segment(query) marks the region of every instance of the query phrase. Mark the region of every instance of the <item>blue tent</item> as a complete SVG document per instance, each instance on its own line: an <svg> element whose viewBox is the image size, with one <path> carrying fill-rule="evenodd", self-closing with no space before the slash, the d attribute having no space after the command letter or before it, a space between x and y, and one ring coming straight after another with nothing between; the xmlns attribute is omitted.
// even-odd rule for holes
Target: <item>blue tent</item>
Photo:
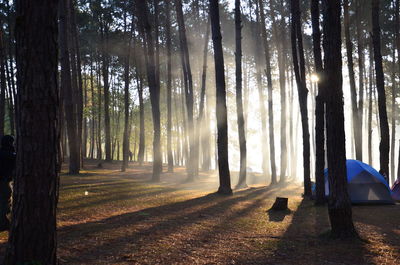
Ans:
<svg viewBox="0 0 400 265"><path fill-rule="evenodd" d="M394 203L391 197L390 187L384 177L376 170L369 165L357 160L350 160L350 159L346 161L347 172L348 188L349 195L352 203L369 203L392 204ZM324 169L325 181L325 193L328 197L329 193L328 169Z"/></svg>

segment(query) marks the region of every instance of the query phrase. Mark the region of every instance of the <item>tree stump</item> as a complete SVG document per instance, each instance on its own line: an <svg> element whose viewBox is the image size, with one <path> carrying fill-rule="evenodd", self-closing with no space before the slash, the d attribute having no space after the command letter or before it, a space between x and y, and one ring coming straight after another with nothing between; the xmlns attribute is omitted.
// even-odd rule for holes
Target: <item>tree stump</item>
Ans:
<svg viewBox="0 0 400 265"><path fill-rule="evenodd" d="M276 199L271 209L271 210L280 211L288 210L288 198L278 197L276 197Z"/></svg>

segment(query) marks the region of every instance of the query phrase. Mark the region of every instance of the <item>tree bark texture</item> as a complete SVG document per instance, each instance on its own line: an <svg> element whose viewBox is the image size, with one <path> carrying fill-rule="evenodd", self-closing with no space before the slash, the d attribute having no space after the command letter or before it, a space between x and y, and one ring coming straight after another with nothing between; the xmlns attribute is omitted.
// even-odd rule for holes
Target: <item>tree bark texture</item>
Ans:
<svg viewBox="0 0 400 265"><path fill-rule="evenodd" d="M328 209L331 226L331 230L332 236L342 238L357 236L352 219L352 211L349 196L347 190L347 177L346 164L345 141L343 102L342 78L341 43L341 29L340 12L341 14L340 0L323 0L324 12L323 28L324 36L323 44L324 50L324 78L323 82L326 87L326 111L327 133L327 146L329 185L330 189L328 205Z"/></svg>
<svg viewBox="0 0 400 265"><path fill-rule="evenodd" d="M270 154L271 172L271 184L273 185L277 183L276 169L275 152L275 147L274 124L273 111L272 88L273 90L272 82L272 78L269 45L266 29L266 25L265 18L264 9L262 0L258 0L259 2L259 7L261 22L261 33L263 41L264 52L266 65L266 71L265 71L267 79L268 93L268 111L269 133Z"/></svg>
<svg viewBox="0 0 400 265"><path fill-rule="evenodd" d="M350 29L349 6L349 0L344 0L343 4L344 8L344 26L345 36L346 42L345 42L347 58L347 62L349 74L351 100L352 112L352 120L354 143L355 143L356 159L362 161L362 151L361 132L362 130L360 126L359 113L357 103L357 95L355 82L355 78L353 56L353 46L352 41L350 35Z"/></svg>
<svg viewBox="0 0 400 265"><path fill-rule="evenodd" d="M323 204L325 201L325 179L324 175L325 161L325 106L323 82L323 68L321 50L321 36L319 18L320 18L319 5L319 0L311 0L311 12L312 26L313 50L316 73L319 78L318 87L318 93L316 99L315 118L315 131L316 153L315 169L316 187L316 204Z"/></svg>
<svg viewBox="0 0 400 265"><path fill-rule="evenodd" d="M176 9L178 26L179 30L179 35L181 55L183 74L184 87L185 95L185 101L186 105L188 126L189 144L189 156L187 168L188 176L188 180L191 181L198 175L198 156L196 156L198 146L196 146L194 122L193 113L193 83L190 62L189 57L189 53L186 35L186 30L184 20L181 0L175 0Z"/></svg>
<svg viewBox="0 0 400 265"><path fill-rule="evenodd" d="M69 151L70 155L69 162L69 174L78 174L80 169L80 154L78 144L77 111L76 104L74 104L74 94L71 77L71 69L70 54L68 38L68 30L70 22L69 11L70 0L60 0L61 5L60 8L60 21L59 25L60 29L60 48L61 56L60 54L61 70L61 92L63 96L63 102L66 121L67 129Z"/></svg>
<svg viewBox="0 0 400 265"><path fill-rule="evenodd" d="M222 46L222 39L220 27L219 5L218 0L210 0L210 11L212 35L214 50L215 71L216 85L216 111L218 138L217 142L218 152L218 163L220 187L219 185L218 193L225 194L232 194L228 156L228 126L227 117L226 94L223 51Z"/></svg>
<svg viewBox="0 0 400 265"><path fill-rule="evenodd" d="M17 137L17 162L13 193L13 218L5 257L4 264L9 265L33 263L51 265L57 265L56 252L57 247L56 232L56 214L59 178L58 173L59 131L58 126L59 112L59 98L57 81L58 61L58 49L57 45L58 33L57 19L58 1L50 0L44 1L17 0L16 5L16 13L17 21L15 30L18 98Z"/></svg>
<svg viewBox="0 0 400 265"><path fill-rule="evenodd" d="M154 131L153 142L153 171L152 180L156 182L160 181L160 175L162 172L162 162L161 139L160 114L160 107L159 103L160 99L160 88L156 79L156 75L154 51L155 51L153 38L151 30L151 26L148 19L148 11L145 0L137 0L137 13L140 17L139 18L142 35L145 42L145 47L146 53L145 60L150 93L150 99L152 108L153 126Z"/></svg>
<svg viewBox="0 0 400 265"><path fill-rule="evenodd" d="M303 156L304 178L304 196L311 196L310 164L310 140L308 120L307 99L308 91L306 86L305 71L305 63L303 45L301 31L300 17L299 0L291 0L291 8L292 20L291 31L292 53L295 76L298 89L298 92L300 109L302 125L303 143Z"/></svg>
<svg viewBox="0 0 400 265"><path fill-rule="evenodd" d="M235 0L235 26L236 50L235 54L236 70L236 101L237 113L238 135L239 139L240 159L240 163L239 180L237 186L238 188L247 187L246 180L247 149L246 147L245 124L244 116L243 112L242 91L242 36L241 32L242 26L241 19L240 0Z"/></svg>
<svg viewBox="0 0 400 265"><path fill-rule="evenodd" d="M386 106L386 99L384 83L384 78L382 62L381 47L380 33L379 16L379 0L372 0L372 33L374 53L375 71L376 84L377 88L378 96L379 122L381 133L379 149L380 153L380 173L389 181L389 148L390 150L389 141L389 129Z"/></svg>

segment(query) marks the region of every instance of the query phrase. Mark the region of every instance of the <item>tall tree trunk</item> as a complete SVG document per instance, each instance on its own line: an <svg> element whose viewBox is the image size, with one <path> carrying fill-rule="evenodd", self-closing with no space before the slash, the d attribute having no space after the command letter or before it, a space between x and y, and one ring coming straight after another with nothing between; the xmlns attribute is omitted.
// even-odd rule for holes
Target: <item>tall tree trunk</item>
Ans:
<svg viewBox="0 0 400 265"><path fill-rule="evenodd" d="M197 148L195 138L193 112L193 85L189 54L187 42L185 25L184 20L182 8L182 0L175 0L175 2L179 32L180 45L182 65L184 78L185 100L187 112L188 122L189 146L190 150L187 168L188 176L189 181L193 180L198 174L198 157L196 162L196 156Z"/></svg>
<svg viewBox="0 0 400 265"><path fill-rule="evenodd" d="M72 53L70 57L74 59L70 61L75 66L71 69L73 70L73 75L76 75L75 94L74 103L77 109L77 135L78 139L77 144L79 152L80 158L80 166L84 165L83 164L83 150L84 148L82 144L83 122L83 89L82 74L80 53L78 35L78 31L76 21L76 17L75 13L76 11L75 4L75 0L72 0L70 6L71 28L70 27Z"/></svg>
<svg viewBox="0 0 400 265"><path fill-rule="evenodd" d="M275 21L275 17L274 6L272 5L273 1L270 1L270 10L272 22L273 32L275 36L275 43L277 52L278 62L279 77L280 95L281 114L280 127L280 148L281 152L280 167L280 182L284 183L288 180L286 179L287 173L287 165L288 161L287 154L287 129L286 120L287 116L286 99L286 74L285 70L286 54L286 37L285 39L286 32L286 28L284 18L282 13L282 16L280 25ZM283 2L281 2L280 12L284 13Z"/></svg>
<svg viewBox="0 0 400 265"><path fill-rule="evenodd" d="M5 114L6 100L5 100L7 85L6 87L6 82L5 63L6 65L5 52L3 34L3 24L0 17L0 140L3 136L5 131Z"/></svg>
<svg viewBox="0 0 400 265"><path fill-rule="evenodd" d="M106 26L102 22L101 29L102 55L102 74L103 78L104 100L104 120L105 142L105 160L108 162L112 161L111 154L111 135L110 112L110 103L109 80L109 65L110 57L108 54L108 31Z"/></svg>
<svg viewBox="0 0 400 265"><path fill-rule="evenodd" d="M247 149L246 146L245 127L245 123L243 111L242 94L242 46L241 39L242 41L241 27L242 29L241 21L240 0L235 0L235 27L236 49L235 55L236 69L236 98L237 116L238 132L240 151L240 166L239 179L238 183L236 187L238 188L247 187L246 180Z"/></svg>
<svg viewBox="0 0 400 265"><path fill-rule="evenodd" d="M172 51L171 34L170 1L165 1L166 9L166 29L165 27L166 35L167 57L167 148L168 172L173 172L174 168L174 161L172 151L172 106L172 62L171 53Z"/></svg>
<svg viewBox="0 0 400 265"><path fill-rule="evenodd" d="M209 133L207 107L204 112L205 107L206 87L207 68L208 46L210 31L210 22L211 24L210 18L208 18L205 39L203 55L203 63L201 81L200 106L199 104L199 115L197 121L198 130L196 130L197 135L196 136L196 142L197 140L196 146L198 146L199 136L202 146L203 159L202 164L202 170L208 171L210 167L209 140L208 135ZM196 155L197 155L196 159L199 160L199 146L196 151L197 151Z"/></svg>
<svg viewBox="0 0 400 265"><path fill-rule="evenodd" d="M156 72L154 50L155 52L153 38L151 30L151 26L148 19L148 12L146 4L146 1L137 1L137 13L140 17L139 19L141 28L141 32L145 43L146 56L145 57L147 74L149 86L150 94L150 99L152 108L153 124L154 133L153 138L153 171L152 180L156 182L160 180L160 175L162 171L162 163L161 138L160 115L160 108L159 104L160 92L160 88L156 79Z"/></svg>
<svg viewBox="0 0 400 265"><path fill-rule="evenodd" d="M387 114L386 107L386 100L384 84L384 76L383 71L381 49L380 36L379 13L379 0L372 0L372 22L373 32L372 36L373 40L374 53L375 69L376 83L378 94L379 120L381 132L381 139L379 147L380 153L380 172L389 182L389 148L390 150L389 141L389 130Z"/></svg>
<svg viewBox="0 0 400 265"><path fill-rule="evenodd" d="M291 0L291 6L292 22L291 31L292 53L295 76L298 89L299 101L301 116L302 123L303 145L304 188L304 196L311 196L310 164L310 141L308 121L307 101L307 97L308 91L306 86L305 73L305 64L301 30L300 17L299 0Z"/></svg>
<svg viewBox="0 0 400 265"><path fill-rule="evenodd" d="M373 58L373 50L372 37L369 43L369 95L368 116L368 122L367 126L368 136L368 162L371 166L373 161L372 154L372 104L373 84L373 69L374 65Z"/></svg>
<svg viewBox="0 0 400 265"><path fill-rule="evenodd" d="M398 63L399 69L399 74L400 72L400 19L399 15L400 11L400 0L396 0L395 5L395 30L396 46ZM399 180L400 180L400 144L399 147L398 166L396 178ZM395 137L395 134L393 134L392 137Z"/></svg>
<svg viewBox="0 0 400 265"><path fill-rule="evenodd" d="M131 45L133 30L133 21L132 23L130 32L128 33L127 30L127 24L125 16L125 42L127 42L127 54L125 55L124 62L124 122L123 145L123 161L121 171L124 172L128 166L130 147L129 137L130 133L130 95L129 91L130 75L129 77L130 69L130 53ZM130 36L126 36L127 32L129 35Z"/></svg>
<svg viewBox="0 0 400 265"><path fill-rule="evenodd" d="M260 20L259 16L260 16L258 1L256 1L256 11L255 9L256 17L256 22L255 26L251 28L253 30L254 40L254 56L256 72L256 82L258 91L259 103L259 109L261 121L261 133L260 137L262 156L262 167L263 173L265 177L270 176L270 168L271 164L269 162L269 155L268 148L269 150L267 135L267 130L266 126L267 116L266 110L264 102L265 102L264 95L261 70L262 69L261 62L261 57L259 56L259 52L261 48L260 43L261 45L260 34ZM250 1L250 6L252 5L251 0Z"/></svg>
<svg viewBox="0 0 400 265"><path fill-rule="evenodd" d="M144 162L145 144L145 124L144 109L143 88L143 84L142 80L141 75L138 71L138 69L136 69L137 81L137 86L139 102L139 147L137 157L140 166Z"/></svg>
<svg viewBox="0 0 400 265"><path fill-rule="evenodd" d="M58 10L57 1L43 1L39 4L34 4L30 1L24 0L17 0L16 5L16 11L18 19L15 32L16 41L18 96L19 112L17 124L17 169L14 181L13 198L13 219L6 252L4 264L9 265L22 264L28 261L33 261L39 264L54 265L58 263L56 255L57 244L56 233L56 214L59 178L58 173L59 132L58 125L59 114L58 110L59 102L57 80L58 57L57 36L57 14Z"/></svg>
<svg viewBox="0 0 400 265"><path fill-rule="evenodd" d="M324 13L323 29L324 35L324 77L323 82L326 87L326 98L327 144L327 149L329 174L329 182L330 192L329 196L328 209L331 226L331 232L333 237L345 238L358 236L352 221L352 211L349 196L347 190L347 178L346 163L343 102L342 79L341 42L341 24L340 20L341 8L339 0L324 0L323 4L325 8Z"/></svg>
<svg viewBox="0 0 400 265"><path fill-rule="evenodd" d="M68 36L69 18L68 13L70 2L70 0L61 0L62 4L60 7L60 44L61 78L61 91L63 95L64 103L64 108L66 119L70 158L69 165L69 174L78 174L80 167L80 154L77 143L78 139L77 130L77 118L76 107L73 100L74 93L71 78L71 69Z"/></svg>
<svg viewBox="0 0 400 265"><path fill-rule="evenodd" d="M395 136L396 118L395 120L396 112L396 98L397 94L396 85L396 78L395 80L396 72L396 64L395 62L396 58L395 49L393 49L392 54L393 62L392 60L392 64L391 83L392 81L391 88L392 95L391 100L391 134L392 136L390 140L391 140L390 147L390 167L391 165L390 172L391 182L388 181L389 184L394 183L395 179Z"/></svg>
<svg viewBox="0 0 400 265"><path fill-rule="evenodd" d="M102 144L102 134L101 136L102 128L101 116L102 112L102 95L100 87L98 85L98 121L97 140L97 158L98 160L102 160L103 153ZM98 62L97 80L97 84L100 84L100 66Z"/></svg>
<svg viewBox="0 0 400 265"><path fill-rule="evenodd" d="M223 51L222 46L222 38L220 28L220 21L218 0L210 0L210 11L212 36L214 52L216 87L216 111L218 135L218 140L217 144L218 148L218 163L220 187L219 185L218 193L225 194L232 194L228 156L228 127L227 116L226 95Z"/></svg>
<svg viewBox="0 0 400 265"><path fill-rule="evenodd" d="M269 132L270 155L271 171L271 186L277 183L276 169L275 152L275 145L274 128L273 107L272 78L270 57L269 44L267 36L263 2L262 0L258 0L259 4L259 8L261 21L261 33L263 40L263 45L265 57L266 67L266 71L268 91L268 110Z"/></svg>
<svg viewBox="0 0 400 265"><path fill-rule="evenodd" d="M95 137L96 117L95 119L96 110L95 99L94 86L94 82L93 63L93 55L91 52L90 59L90 83L91 91L90 89L91 95L91 106L92 104L91 111L91 141L90 154L90 158L93 159L94 157Z"/></svg>
<svg viewBox="0 0 400 265"><path fill-rule="evenodd" d="M359 96L358 107L359 131L361 154L362 159L363 151L363 122L364 100L364 66L365 68L364 59L364 39L362 31L362 27L361 22L362 22L361 15L361 6L364 1L358 0L356 2L356 24L357 42L358 62L359 74L358 78L359 82Z"/></svg>
<svg viewBox="0 0 400 265"><path fill-rule="evenodd" d="M354 69L353 56L353 48L352 41L350 37L350 33L349 10L349 5L348 0L344 0L343 4L344 8L344 27L346 42L346 46L347 62L349 74L350 86L351 98L352 112L353 130L354 136L353 134L354 139L356 155L356 159L362 161L362 145L360 133L362 130L360 126L359 113L357 103L357 94L356 90Z"/></svg>
<svg viewBox="0 0 400 265"><path fill-rule="evenodd" d="M325 102L324 95L323 80L318 81L318 94L316 98L316 103L315 114L316 118L315 129L316 155L315 173L316 183L316 204L325 204L325 180L324 176L325 158ZM317 76L322 79L323 68L321 50L321 36L319 20L320 15L319 8L319 0L311 0L311 8L312 30L314 61Z"/></svg>

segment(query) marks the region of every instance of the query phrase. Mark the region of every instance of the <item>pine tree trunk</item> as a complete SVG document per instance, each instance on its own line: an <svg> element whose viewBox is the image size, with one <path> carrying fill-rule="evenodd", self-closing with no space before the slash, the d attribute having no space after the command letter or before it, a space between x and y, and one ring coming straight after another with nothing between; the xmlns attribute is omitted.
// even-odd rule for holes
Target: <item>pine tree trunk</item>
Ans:
<svg viewBox="0 0 400 265"><path fill-rule="evenodd" d="M103 78L104 100L104 120L105 142L105 161L110 162L112 161L111 154L111 136L110 113L110 103L109 80L109 61L110 59L108 53L108 33L105 25L101 24L101 31L102 53L102 74Z"/></svg>
<svg viewBox="0 0 400 265"><path fill-rule="evenodd" d="M340 17L341 9L339 0L324 0L323 4L325 8L323 25L324 39L324 77L323 82L326 89L326 98L327 146L330 194L329 195L328 209L331 226L331 232L333 237L345 238L358 236L352 221L352 211L349 196L347 190L347 177L346 164L345 141L343 102L342 78L341 43L341 26Z"/></svg>
<svg viewBox="0 0 400 265"><path fill-rule="evenodd" d="M254 38L254 56L256 72L256 82L258 91L259 101L259 109L261 120L261 135L260 139L262 151L262 167L263 173L265 177L270 176L270 169L271 164L269 162L269 154L268 149L270 148L268 145L266 122L267 120L267 115L265 106L264 101L265 103L264 94L262 81L261 68L262 70L261 61L261 57L259 56L259 52L261 48L260 45L261 42L260 37L260 22L258 8L259 10L258 1L256 1L256 26L252 27Z"/></svg>
<svg viewBox="0 0 400 265"><path fill-rule="evenodd" d="M167 154L168 168L168 172L174 172L174 161L172 151L172 106L172 60L171 55L172 51L171 34L170 1L166 1L166 29L165 27L166 35L167 57Z"/></svg>
<svg viewBox="0 0 400 265"><path fill-rule="evenodd" d="M310 141L308 121L307 101L307 97L308 91L306 86L305 73L305 64L301 30L300 17L299 0L291 0L291 4L292 24L291 31L292 53L294 69L298 90L300 110L302 123L303 145L303 156L304 178L304 196L311 196L310 164Z"/></svg>
<svg viewBox="0 0 400 265"><path fill-rule="evenodd" d="M59 131L58 124L59 115L58 110L59 103L57 80L58 71L57 22L57 1L42 1L40 5L26 0L17 0L16 5L16 14L18 18L15 32L16 42L18 95L17 148L16 176L14 180L13 197L13 220L11 228L5 257L4 264L9 265L32 263L54 265L58 263L56 255L57 244L56 233L56 213L59 177L58 173Z"/></svg>
<svg viewBox="0 0 400 265"><path fill-rule="evenodd" d="M236 49L235 55L236 69L236 98L237 116L238 132L240 152L240 166L239 179L238 183L236 187L238 188L247 187L246 180L247 149L246 146L245 127L245 123L243 111L242 94L242 40L241 27L242 29L241 21L240 0L235 0L235 27Z"/></svg>
<svg viewBox="0 0 400 265"><path fill-rule="evenodd" d="M69 168L69 174L78 174L80 167L80 155L77 143L78 139L77 130L77 118L76 107L73 100L74 95L71 77L70 55L68 38L69 18L68 13L70 2L70 0L62 0L62 4L60 7L60 44L61 78L61 93L63 94L64 104L64 110L66 119L69 151L70 155Z"/></svg>
<svg viewBox="0 0 400 265"><path fill-rule="evenodd" d="M143 83L140 75L136 69L138 77L137 80L138 84L137 88L139 101L139 147L138 151L137 158L140 166L144 162L145 142L145 124L144 109L143 88Z"/></svg>
<svg viewBox="0 0 400 265"><path fill-rule="evenodd" d="M127 44L127 53L124 59L124 121L123 144L123 160L122 164L121 171L124 172L128 166L129 159L130 145L129 139L130 129L130 95L129 90L130 76L129 78L130 70L130 53L131 45L133 30L133 23L132 23L130 32L127 32L127 25L126 18L125 19L125 41ZM130 35L126 37L127 33Z"/></svg>
<svg viewBox="0 0 400 265"><path fill-rule="evenodd" d="M381 133L381 138L379 147L380 155L380 173L389 181L389 148L390 150L389 141L389 130L387 114L386 107L386 100L384 82L384 76L383 71L381 49L380 36L379 13L379 0L372 0L372 19L373 35L372 33L374 51L375 71L376 83L378 94L379 120L380 127Z"/></svg>
<svg viewBox="0 0 400 265"><path fill-rule="evenodd" d="M196 153L198 148L196 145L195 136L195 132L193 114L193 85L191 69L190 63L189 56L188 46L186 36L186 32L182 8L182 0L175 0L176 11L177 15L177 19L179 30L179 35L181 55L182 64L184 79L185 100L188 120L187 126L188 124L189 146L189 155L187 168L188 176L188 181L192 181L198 174L198 157L196 157Z"/></svg>
<svg viewBox="0 0 400 265"><path fill-rule="evenodd" d="M3 24L0 17L0 139L4 136L5 128L5 120L6 94L6 90L7 88L6 83L5 62L6 64L5 56L5 52L3 36Z"/></svg>
<svg viewBox="0 0 400 265"><path fill-rule="evenodd" d="M395 117L396 113L396 81L395 77L396 73L396 66L395 59L396 61L395 49L393 49L392 54L393 62L392 60L392 64L391 83L392 81L391 88L392 95L391 98L391 136L392 134L390 145L390 167L391 165L390 172L390 178L391 176L390 182L388 178L388 183L394 183L395 179L395 133L396 121Z"/></svg>
<svg viewBox="0 0 400 265"><path fill-rule="evenodd" d="M270 10L272 23L273 33L275 36L274 41L276 46L278 63L280 93L281 116L280 117L280 148L281 152L280 167L280 177L279 181L284 184L287 180L287 165L288 161L287 154L287 129L286 121L287 117L286 98L286 74L285 70L286 52L286 37L285 39L286 31L285 22L282 16L280 25L276 23L275 17L274 6L272 5L272 1L270 1ZM283 4L281 1L281 5L279 11L283 13Z"/></svg>
<svg viewBox="0 0 400 265"><path fill-rule="evenodd" d="M92 103L91 112L91 139L90 154L90 158L93 159L94 157L95 138L96 118L95 120L96 107L95 102L94 83L93 63L93 54L91 54L90 69L90 83L91 91L90 89L91 95L91 105Z"/></svg>
<svg viewBox="0 0 400 265"><path fill-rule="evenodd" d="M396 47L398 60L399 72L400 70L400 20L399 16L400 10L400 0L396 0L395 5L395 31ZM400 144L399 147L398 166L397 170L396 179L399 180L400 180ZM395 137L395 134L392 134L392 137ZM392 175L392 179L395 179L394 175L393 177Z"/></svg>
<svg viewBox="0 0 400 265"><path fill-rule="evenodd" d="M220 28L220 21L218 0L210 0L210 11L212 36L214 52L216 87L216 113L217 121L218 139L217 143L218 149L218 163L220 187L219 185L218 193L225 194L232 194L228 156L228 127L227 116L226 95L223 51L222 46L222 38Z"/></svg>
<svg viewBox="0 0 400 265"><path fill-rule="evenodd" d="M156 182L160 181L160 175L162 172L162 157L161 144L160 109L159 103L160 95L160 88L157 82L154 51L154 43L150 24L148 18L148 10L146 5L146 1L139 1L137 5L137 13L140 17L139 22L140 20L141 31L145 44L146 55L145 57L147 74L149 86L150 94L150 99L152 108L153 126L154 133L153 136L153 170L152 181Z"/></svg>
<svg viewBox="0 0 400 265"><path fill-rule="evenodd" d="M346 46L347 62L349 74L350 87L351 97L353 129L353 134L355 146L356 155L356 159L362 161L362 145L360 133L362 131L360 126L359 113L357 103L357 95L355 83L355 79L353 57L353 48L352 41L350 37L349 6L348 0L344 0L343 4L344 8L344 27L346 42Z"/></svg>
<svg viewBox="0 0 400 265"><path fill-rule="evenodd" d="M273 90L272 82L272 78L270 57L269 44L267 36L264 9L262 0L258 0L259 2L259 7L261 22L261 32L265 58L266 66L266 71L265 71L267 79L268 93L268 111L269 133L270 154L271 172L271 186L277 183L276 169L275 152L275 145L274 126L273 103L273 99L272 88Z"/></svg>
<svg viewBox="0 0 400 265"><path fill-rule="evenodd" d="M202 170L208 171L210 167L209 140L208 116L207 112L207 108L205 108L206 87L207 69L208 46L210 31L210 24L211 22L209 17L207 23L207 24L203 55L203 63L201 79L201 89L200 98L199 115L197 121L198 130L196 130L197 135L196 137L196 141L199 141L199 136L201 144L203 157L202 166ZM199 158L199 148L197 148L197 157L197 161ZM200 145L196 142L196 146Z"/></svg>
<svg viewBox="0 0 400 265"><path fill-rule="evenodd" d="M358 63L359 73L358 77L359 81L359 96L358 107L359 131L361 154L362 158L364 148L363 147L363 124L364 98L364 66L365 68L364 59L364 45L363 41L364 41L361 24L362 20L360 16L361 10L361 6L364 1L358 0L356 2L356 21L357 41Z"/></svg>
<svg viewBox="0 0 400 265"><path fill-rule="evenodd" d="M368 136L368 162L371 166L373 161L372 154L372 104L373 84L373 69L374 65L373 58L373 52L372 37L369 43L369 95L368 116L368 122L367 126Z"/></svg>
<svg viewBox="0 0 400 265"><path fill-rule="evenodd" d="M322 63L321 46L321 35L319 21L320 14L319 9L319 0L311 0L311 8L312 30L314 61L317 76L321 79L318 83L318 94L316 98L316 103L315 114L316 118L315 127L316 156L315 172L316 184L316 204L325 204L325 180L324 176L325 160L325 106L322 71L323 69Z"/></svg>

